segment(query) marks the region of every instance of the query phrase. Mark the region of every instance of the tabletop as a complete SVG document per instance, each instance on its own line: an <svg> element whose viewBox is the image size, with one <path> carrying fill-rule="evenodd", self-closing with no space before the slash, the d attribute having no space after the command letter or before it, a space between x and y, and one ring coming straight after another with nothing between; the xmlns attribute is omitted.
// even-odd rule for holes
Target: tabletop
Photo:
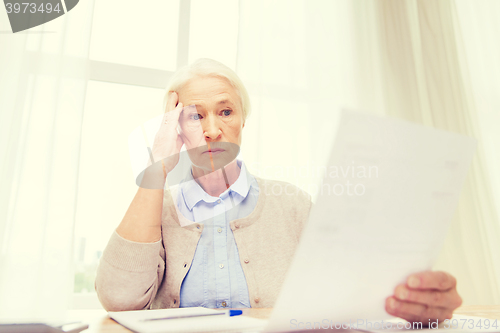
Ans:
<svg viewBox="0 0 500 333"><path fill-rule="evenodd" d="M82 332L87 333L115 333L132 332L108 317L106 311L102 309L96 310L69 310L69 319L83 321L89 323L89 329ZM455 314L474 316L492 319L500 319L500 305L472 305L468 306L463 306L454 311ZM266 319L271 315L272 308L251 308L249 309L243 309L243 315L257 318Z"/></svg>

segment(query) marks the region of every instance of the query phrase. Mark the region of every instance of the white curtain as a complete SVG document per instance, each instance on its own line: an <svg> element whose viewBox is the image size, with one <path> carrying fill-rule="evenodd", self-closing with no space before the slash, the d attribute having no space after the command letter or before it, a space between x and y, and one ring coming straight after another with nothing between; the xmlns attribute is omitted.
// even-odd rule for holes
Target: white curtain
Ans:
<svg viewBox="0 0 500 333"><path fill-rule="evenodd" d="M378 25L381 49L384 61L381 65L392 73L382 81L386 99L386 108L389 114L401 117L435 127L468 135L478 140L478 148L461 195L459 206L451 227L440 260L435 267L449 271L458 278L460 291L465 301L470 304L498 304L500 297L499 281L500 277L500 226L492 194L485 155L483 136L479 126L479 115L470 74L479 59L469 59L465 51L469 45L464 44L463 33L470 31L469 20L474 18L472 14L461 18L457 15L457 10L463 3L451 1L434 1L398 2L390 0L377 2L376 10L379 18ZM497 25L494 20L490 20L491 27ZM482 36L482 31L477 31L477 36Z"/></svg>
<svg viewBox="0 0 500 333"><path fill-rule="evenodd" d="M0 11L0 46L0 151L1 155L0 180L0 318L12 320L21 317L52 319L61 319L65 314L73 284L73 234L79 159L80 137L88 69L88 54L91 29L93 0L82 1L67 14L41 26L17 34L5 33L11 29L5 11Z"/></svg>
<svg viewBox="0 0 500 333"><path fill-rule="evenodd" d="M240 20L238 46L237 71L249 88L254 110L245 129L245 136L253 141L250 145L243 140L242 151L252 171L258 175L290 181L314 194L319 175L316 169L326 161L340 108L345 107L396 117L474 137L478 140L478 150L463 188L460 202L442 252L435 269L447 270L458 278L458 290L466 304L494 304L500 302L500 236L499 223L488 171L491 160L487 158L477 101L493 110L499 111L498 33L500 28L497 18L500 13L498 1L484 1L479 7L471 1L433 0L395 0L269 1L240 0ZM476 75L480 69L483 75Z"/></svg>

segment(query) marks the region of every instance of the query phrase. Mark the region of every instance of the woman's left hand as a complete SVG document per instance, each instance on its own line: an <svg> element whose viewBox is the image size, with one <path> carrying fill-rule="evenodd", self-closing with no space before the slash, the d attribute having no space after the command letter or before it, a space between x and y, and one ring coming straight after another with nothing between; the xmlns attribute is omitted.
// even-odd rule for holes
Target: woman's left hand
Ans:
<svg viewBox="0 0 500 333"><path fill-rule="evenodd" d="M451 319L454 310L462 304L462 300L456 289L456 279L451 275L445 272L439 271L426 271L413 274L407 278L406 284L398 285L395 289L394 294L386 299L385 307L387 312L392 315L402 318L410 322L421 322L425 326L432 322L438 321L441 322L447 319Z"/></svg>

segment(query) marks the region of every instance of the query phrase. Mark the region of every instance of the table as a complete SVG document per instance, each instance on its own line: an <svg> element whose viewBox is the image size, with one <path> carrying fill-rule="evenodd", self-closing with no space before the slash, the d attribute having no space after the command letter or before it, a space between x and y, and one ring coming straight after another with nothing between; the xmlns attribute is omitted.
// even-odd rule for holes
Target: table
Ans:
<svg viewBox="0 0 500 333"><path fill-rule="evenodd" d="M89 329L82 332L89 333L120 333L131 332L108 317L106 311L102 309L97 310L72 310L68 313L71 319L80 320L89 323ZM482 306L476 305L474 306L463 306L457 309L454 313L463 315L474 316L492 319L500 319L500 305L494 305ZM264 319L269 318L272 310L271 308L253 308L251 309L243 309L243 315Z"/></svg>

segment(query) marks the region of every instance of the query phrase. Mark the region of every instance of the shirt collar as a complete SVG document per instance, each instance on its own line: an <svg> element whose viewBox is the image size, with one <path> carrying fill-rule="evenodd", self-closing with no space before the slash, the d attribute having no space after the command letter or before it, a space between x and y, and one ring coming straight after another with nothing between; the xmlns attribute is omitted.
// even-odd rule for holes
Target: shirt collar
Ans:
<svg viewBox="0 0 500 333"><path fill-rule="evenodd" d="M218 200L218 197L213 197L206 193L194 179L190 168L183 183L181 183L181 191L184 201L189 209L190 211L199 201L204 201L208 203L212 203ZM251 186L255 186L255 179L248 171L243 161L237 160L237 163L240 168L240 173L236 181L231 185L229 189L223 192L220 196L221 197L227 196L229 191L236 193L242 197L242 201L248 195Z"/></svg>

